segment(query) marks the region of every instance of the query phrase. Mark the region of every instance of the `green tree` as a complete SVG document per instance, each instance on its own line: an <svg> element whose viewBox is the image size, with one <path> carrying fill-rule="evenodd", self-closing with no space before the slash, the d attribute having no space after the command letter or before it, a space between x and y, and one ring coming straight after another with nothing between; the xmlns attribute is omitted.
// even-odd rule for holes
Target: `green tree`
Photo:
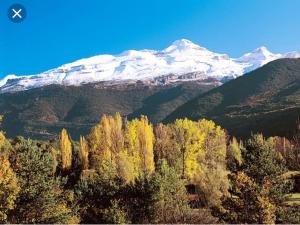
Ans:
<svg viewBox="0 0 300 225"><path fill-rule="evenodd" d="M41 148L39 143L29 140L20 139L13 147L17 153L13 166L16 172L19 181L20 189L21 190L16 201L16 208L9 214L9 221L13 223L76 223L80 221L67 203L63 186L65 182L62 178L56 177L53 176L53 158L50 151L46 151Z"/></svg>
<svg viewBox="0 0 300 225"><path fill-rule="evenodd" d="M166 161L162 160L160 164L159 168L155 175L155 180L157 183L158 189L154 196L156 201L154 205L155 217L155 223L182 223L186 222L188 216L191 210L188 203L188 198L184 182L176 172L173 168L169 167Z"/></svg>
<svg viewBox="0 0 300 225"><path fill-rule="evenodd" d="M254 179L248 176L244 172L239 172L234 174L232 178L232 187L231 191L233 195L231 198L227 198L224 205L227 210L226 221L230 223L257 223L262 224L264 223L271 224L275 223L275 214L276 208L275 204L270 201L269 194L269 186L261 187L256 183Z"/></svg>
<svg viewBox="0 0 300 225"><path fill-rule="evenodd" d="M299 206L287 207L282 207L278 214L276 222L282 224L300 224L300 206L298 205Z"/></svg>
<svg viewBox="0 0 300 225"><path fill-rule="evenodd" d="M123 184L122 180L117 177L116 175L112 176L108 176L105 174L101 174L96 171L92 172L88 175L86 170L81 176L75 188L75 192L78 200L78 204L80 208L80 212L82 220L81 223L96 223L100 224L105 223L124 223L128 222L126 213L119 201L121 199L120 195Z"/></svg>
<svg viewBox="0 0 300 225"><path fill-rule="evenodd" d="M141 176L137 177L133 183L127 184L122 193L124 199L123 201L127 203L127 206L131 222L135 224L153 223L155 216L154 203L155 205L156 200L154 197L158 189L157 182L155 182L154 174L147 176Z"/></svg>
<svg viewBox="0 0 300 225"><path fill-rule="evenodd" d="M271 184L270 195L271 201L278 205L279 205L286 200L286 194L290 192L291 188L291 183L286 181L281 175L288 171L284 163L280 160L278 158L274 149L274 145L273 138L265 139L262 135L254 135L250 138L246 144L246 150L243 155L244 162L243 166L243 170L249 177L253 178L256 183L261 186L267 183Z"/></svg>
<svg viewBox="0 0 300 225"><path fill-rule="evenodd" d="M274 143L272 138L266 139L261 134L253 135L246 143L243 153L243 161L242 168L243 172L237 172L232 175L232 186L231 191L232 197L227 199L225 202L224 207L229 210L229 214L227 214L227 222L238 223L274 223L278 220L278 216L282 208L282 204L286 198L286 194L290 192L292 186L290 182L283 179L281 175L285 173L287 170L282 161L279 160L274 149Z"/></svg>
<svg viewBox="0 0 300 225"><path fill-rule="evenodd" d="M128 223L128 220L127 215L124 209L122 209L122 208L117 200L113 200L111 204L111 206L106 209L104 209L103 218L104 222L110 224L124 224Z"/></svg>

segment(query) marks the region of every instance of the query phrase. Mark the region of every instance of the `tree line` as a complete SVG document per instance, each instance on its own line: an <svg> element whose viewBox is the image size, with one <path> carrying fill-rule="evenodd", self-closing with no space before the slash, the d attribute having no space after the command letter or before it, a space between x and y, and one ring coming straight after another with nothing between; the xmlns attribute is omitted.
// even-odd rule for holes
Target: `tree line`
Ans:
<svg viewBox="0 0 300 225"><path fill-rule="evenodd" d="M145 116L129 121L123 119L118 113L112 116L104 115L99 123L93 127L87 136L81 136L78 142L72 140L66 129L62 130L59 138L55 140L41 141L17 137L11 141L6 138L4 132L0 132L0 222L5 223L300 223L299 206L287 207L285 203L289 193L295 188L293 181L282 176L289 171L299 169L299 154L295 142L279 137L266 138L259 134L253 135L247 140L241 141L229 136L224 129L209 120L192 121L187 119L179 119L171 124L160 124L153 126Z"/></svg>

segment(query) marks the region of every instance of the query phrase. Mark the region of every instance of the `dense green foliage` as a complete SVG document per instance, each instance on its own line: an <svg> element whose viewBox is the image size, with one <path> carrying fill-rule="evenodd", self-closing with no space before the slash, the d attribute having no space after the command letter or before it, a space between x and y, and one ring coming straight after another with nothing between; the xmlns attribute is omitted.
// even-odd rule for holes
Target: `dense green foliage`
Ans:
<svg viewBox="0 0 300 225"><path fill-rule="evenodd" d="M282 161L277 158L274 149L274 142L272 138L266 140L262 135L253 135L246 143L243 153L243 163L241 166L241 171L234 172L231 176L232 183L231 194L236 198L229 198L225 201L224 206L228 210L227 214L229 222L236 223L267 223L272 224L279 221L281 222L279 213L282 209L282 206L286 199L286 195L292 190L292 183L284 179L282 176L287 170Z"/></svg>
<svg viewBox="0 0 300 225"><path fill-rule="evenodd" d="M78 219L74 217L72 209L68 206L69 196L68 190L63 188L66 182L64 178L54 176L54 169L53 156L49 150L49 146L40 146L40 144L30 140L21 139L16 140L13 144L13 148L16 154L11 156L15 157L12 164L18 179L18 183L21 190L16 201L16 206L10 215L10 222L17 223L69 223L78 221Z"/></svg>

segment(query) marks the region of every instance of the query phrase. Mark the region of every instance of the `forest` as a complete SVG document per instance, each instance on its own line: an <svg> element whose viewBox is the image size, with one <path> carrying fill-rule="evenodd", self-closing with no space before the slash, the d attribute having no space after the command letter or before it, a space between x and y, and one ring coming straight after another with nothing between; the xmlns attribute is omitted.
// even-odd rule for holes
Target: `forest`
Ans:
<svg viewBox="0 0 300 225"><path fill-rule="evenodd" d="M178 119L173 123L152 125L145 116L128 121L117 113L113 115L104 115L98 124L92 128L89 134L75 141L71 137L66 129L62 130L58 138L47 141L33 140L19 136L12 139L6 138L3 130L0 134L0 223L61 223L66 224L91 223L188 223L192 224L221 223L300 223L300 130L300 125L292 137L265 137L261 134L254 134L247 139L241 140L232 136L225 130L212 121L204 119L196 121L185 119Z"/></svg>

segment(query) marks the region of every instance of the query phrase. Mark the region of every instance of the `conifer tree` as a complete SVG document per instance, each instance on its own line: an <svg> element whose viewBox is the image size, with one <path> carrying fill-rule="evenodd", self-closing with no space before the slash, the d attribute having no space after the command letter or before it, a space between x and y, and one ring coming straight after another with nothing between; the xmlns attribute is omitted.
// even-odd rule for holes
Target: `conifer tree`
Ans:
<svg viewBox="0 0 300 225"><path fill-rule="evenodd" d="M158 186L156 193L154 195L155 203L154 205L155 223L164 223L168 224L175 223L184 223L189 215L191 210L188 203L188 196L186 190L184 181L180 177L173 168L168 166L165 160L160 160L157 172L155 174L155 180Z"/></svg>
<svg viewBox="0 0 300 225"><path fill-rule="evenodd" d="M16 206L10 213L8 218L11 223L19 224L38 223L48 224L53 223L77 223L78 219L74 210L73 212L73 206L69 205L64 188L66 182L65 178L53 176L53 157L50 151L46 149L43 151L40 143L30 140L21 139L13 146L18 153L16 159L13 163L13 167L15 170L20 188L20 191L16 201Z"/></svg>
<svg viewBox="0 0 300 225"><path fill-rule="evenodd" d="M272 224L280 220L280 211L284 210L283 204L286 200L287 194L292 190L291 182L284 179L285 178L281 176L288 171L283 162L277 158L276 152L274 150L274 143L272 138L266 139L260 134L252 135L252 136L245 144L245 151L243 151L243 162L242 166L243 172L238 172L232 175L232 185L231 192L236 198L227 198L223 205L227 210L228 213L226 221L233 223L267 223Z"/></svg>

